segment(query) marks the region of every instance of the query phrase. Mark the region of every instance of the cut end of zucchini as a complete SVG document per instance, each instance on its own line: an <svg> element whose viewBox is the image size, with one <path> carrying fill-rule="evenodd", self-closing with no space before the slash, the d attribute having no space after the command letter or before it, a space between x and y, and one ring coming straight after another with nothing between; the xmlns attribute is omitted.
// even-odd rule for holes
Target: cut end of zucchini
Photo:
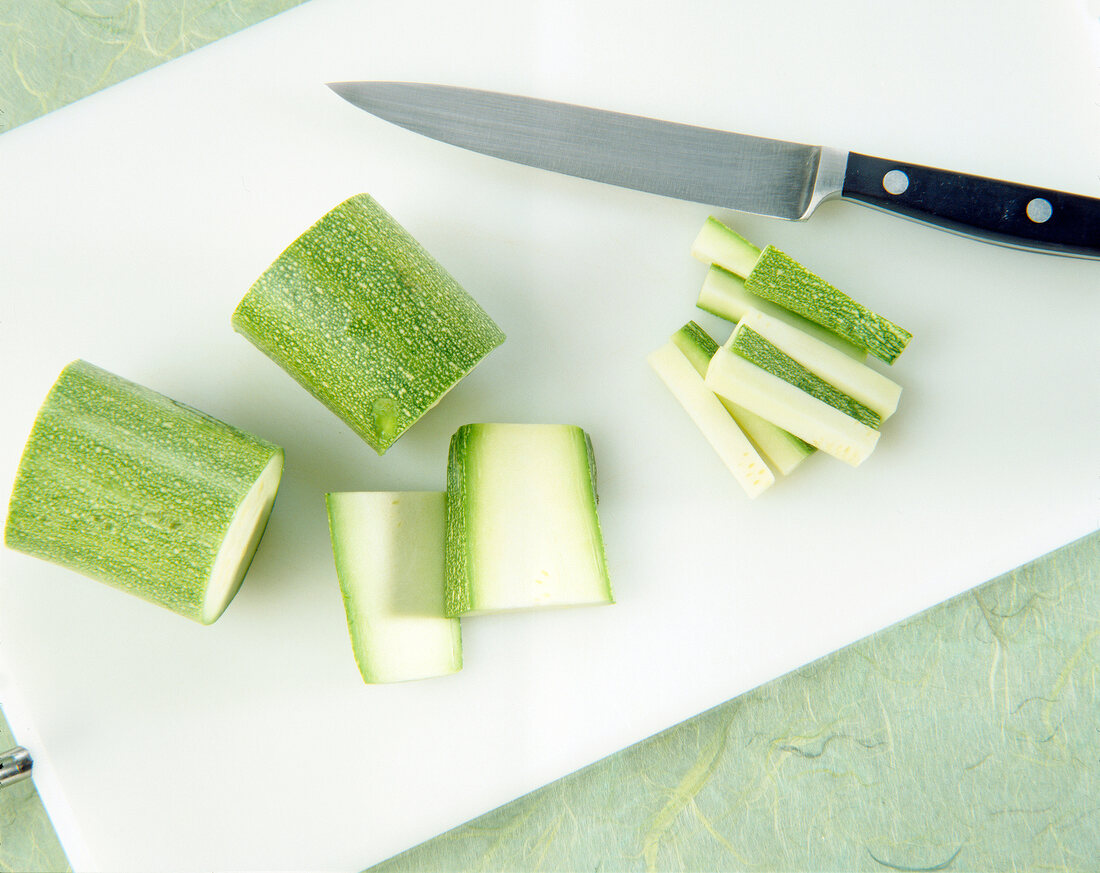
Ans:
<svg viewBox="0 0 1100 873"><path fill-rule="evenodd" d="M761 254L760 249L717 219L712 216L707 219L692 245L691 252L695 258L706 264L716 264L733 274L742 278L749 275Z"/></svg>
<svg viewBox="0 0 1100 873"><path fill-rule="evenodd" d="M215 558L208 582L200 619L203 624L211 624L221 616L239 590L266 528L276 497L284 466L284 456L281 451L273 456L259 477L246 494L234 514Z"/></svg>

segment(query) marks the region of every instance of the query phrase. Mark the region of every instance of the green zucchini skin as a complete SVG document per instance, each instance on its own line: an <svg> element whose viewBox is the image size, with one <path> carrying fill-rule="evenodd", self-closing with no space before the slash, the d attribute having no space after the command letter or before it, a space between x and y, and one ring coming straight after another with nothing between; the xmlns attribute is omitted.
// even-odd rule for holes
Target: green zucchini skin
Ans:
<svg viewBox="0 0 1100 873"><path fill-rule="evenodd" d="M444 614L449 617L461 616L473 609L470 580L474 571L469 531L467 478L469 473L467 460L482 429L465 424L458 429L449 442L447 469L447 506L445 520L445 563Z"/></svg>
<svg viewBox="0 0 1100 873"><path fill-rule="evenodd" d="M235 329L265 353L381 454L408 428L492 350L503 342L506 336L481 307L426 250L369 195L359 193L335 207L298 238L264 272L240 302L231 320Z"/></svg>
<svg viewBox="0 0 1100 873"><path fill-rule="evenodd" d="M718 348L718 344L696 321L689 321L671 338L703 377L710 360Z"/></svg>
<svg viewBox="0 0 1100 873"><path fill-rule="evenodd" d="M746 290L813 321L891 365L913 337L910 332L865 307L809 270L781 251L768 245L745 280Z"/></svg>
<svg viewBox="0 0 1100 873"><path fill-rule="evenodd" d="M274 459L283 460L283 449L84 361L74 361L62 371L40 409L19 463L5 527L5 543L12 548L63 566L136 595L207 625L219 616L203 613L212 568L238 507ZM268 504L244 552L241 579L251 559L267 521Z"/></svg>

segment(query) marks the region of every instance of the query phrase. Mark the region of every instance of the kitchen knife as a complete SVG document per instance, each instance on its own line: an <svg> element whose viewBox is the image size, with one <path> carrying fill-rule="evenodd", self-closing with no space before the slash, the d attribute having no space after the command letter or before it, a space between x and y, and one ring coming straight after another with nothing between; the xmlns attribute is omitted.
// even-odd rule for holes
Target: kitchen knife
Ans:
<svg viewBox="0 0 1100 873"><path fill-rule="evenodd" d="M434 84L368 81L329 83L329 88L352 104L380 118L429 137L498 158L579 177L719 207L789 219L805 219L827 198L842 197L985 241L1040 252L1100 259L1100 199L870 156L828 147L805 145L526 97Z"/></svg>

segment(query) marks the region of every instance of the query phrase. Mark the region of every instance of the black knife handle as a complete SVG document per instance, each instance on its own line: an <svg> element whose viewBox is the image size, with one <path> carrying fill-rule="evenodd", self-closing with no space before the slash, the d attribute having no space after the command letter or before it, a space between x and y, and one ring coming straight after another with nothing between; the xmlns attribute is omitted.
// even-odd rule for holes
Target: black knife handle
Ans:
<svg viewBox="0 0 1100 873"><path fill-rule="evenodd" d="M853 152L849 153L842 191L844 197L969 236L1007 245L1072 256L1100 258L1100 199L953 172L919 165L890 161Z"/></svg>

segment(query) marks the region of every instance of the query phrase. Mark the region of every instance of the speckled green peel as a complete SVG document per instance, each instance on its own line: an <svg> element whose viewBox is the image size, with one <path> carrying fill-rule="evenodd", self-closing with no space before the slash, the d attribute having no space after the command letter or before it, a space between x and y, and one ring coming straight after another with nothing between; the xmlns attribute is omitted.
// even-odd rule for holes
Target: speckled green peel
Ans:
<svg viewBox="0 0 1100 873"><path fill-rule="evenodd" d="M359 194L336 206L287 248L250 289L233 314L232 325L286 371L381 454L486 355L505 340L504 334L485 312L424 248L367 194Z"/></svg>
<svg viewBox="0 0 1100 873"><path fill-rule="evenodd" d="M862 361L867 357L866 351L839 336L831 330L747 291L744 277L735 275L715 262L708 270L697 300L697 306L705 311L735 323L739 321L750 309L756 309L784 322L838 349L855 360Z"/></svg>
<svg viewBox="0 0 1100 873"><path fill-rule="evenodd" d="M694 321L689 321L671 336L671 340L680 350L701 376L705 376L706 369L711 358L718 348L717 342Z"/></svg>
<svg viewBox="0 0 1100 873"><path fill-rule="evenodd" d="M912 336L909 332L860 304L770 244L763 252L750 273L746 276L745 290L771 301L827 328L888 363L892 363L905 348Z"/></svg>
<svg viewBox="0 0 1100 873"><path fill-rule="evenodd" d="M265 528L281 475L284 450L81 360L63 369L40 410L21 458L9 507L4 539L8 547L54 562L207 624L216 620L237 591Z"/></svg>
<svg viewBox="0 0 1100 873"><path fill-rule="evenodd" d="M729 341L728 348L742 357L866 425L878 429L881 423L881 416L845 394L801 365L745 324L738 324Z"/></svg>

